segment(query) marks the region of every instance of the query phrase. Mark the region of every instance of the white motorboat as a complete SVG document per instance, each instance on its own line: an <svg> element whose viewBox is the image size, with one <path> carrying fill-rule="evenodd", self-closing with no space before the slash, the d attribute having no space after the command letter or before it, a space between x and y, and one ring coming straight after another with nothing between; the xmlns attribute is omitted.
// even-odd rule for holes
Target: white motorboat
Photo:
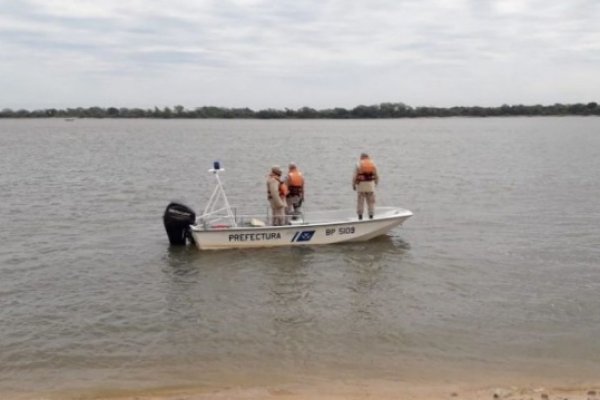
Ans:
<svg viewBox="0 0 600 400"><path fill-rule="evenodd" d="M236 215L227 198L218 173L224 171L216 161L210 171L216 179L216 186L202 215L196 216L194 211L185 205L177 202L172 202L167 206L163 218L164 223L171 245L184 245L188 242L194 243L200 250L206 250L284 246L300 246L365 241L384 234L393 228L400 225L407 219L413 215L411 211L395 207L377 207L372 219L359 220L354 210L336 210L305 213L295 216L288 216L289 224L281 226L270 226L265 222L270 220L269 215Z"/></svg>

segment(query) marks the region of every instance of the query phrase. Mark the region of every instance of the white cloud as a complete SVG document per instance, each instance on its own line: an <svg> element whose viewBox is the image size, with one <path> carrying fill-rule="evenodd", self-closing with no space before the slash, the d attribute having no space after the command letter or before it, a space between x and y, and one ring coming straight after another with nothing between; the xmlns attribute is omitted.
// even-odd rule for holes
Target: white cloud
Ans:
<svg viewBox="0 0 600 400"><path fill-rule="evenodd" d="M592 100L600 88L596 72L600 66L600 29L596 26L600 11L596 1L563 2L558 0L379 0L371 2L327 0L305 2L245 0L201 1L184 0L116 1L0 1L0 52L11 55L0 60L0 85L4 89L0 107L28 107L97 105L142 106L184 104L189 107L211 104L257 108L310 106L318 108L399 101L414 105L438 105L571 102Z"/></svg>
<svg viewBox="0 0 600 400"><path fill-rule="evenodd" d="M501 14L523 14L529 11L528 8L528 2L525 0L496 0L493 4L496 11Z"/></svg>
<svg viewBox="0 0 600 400"><path fill-rule="evenodd" d="M79 0L75 2L71 0L54 0L50 1L38 0L29 0L30 8L37 13L66 18L70 17L77 18L109 18L115 14L116 6L117 3L109 1L102 2L86 0Z"/></svg>

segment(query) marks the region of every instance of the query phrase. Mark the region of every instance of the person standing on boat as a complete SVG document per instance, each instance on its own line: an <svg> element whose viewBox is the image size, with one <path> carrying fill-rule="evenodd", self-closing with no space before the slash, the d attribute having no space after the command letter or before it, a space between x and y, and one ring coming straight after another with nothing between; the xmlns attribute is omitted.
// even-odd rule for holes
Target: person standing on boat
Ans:
<svg viewBox="0 0 600 400"><path fill-rule="evenodd" d="M288 173L284 180L287 186L289 192L286 198L286 214L291 217L292 220L296 220L298 215L301 214L301 208L304 198L304 178L302 173L294 162L291 162L288 167Z"/></svg>
<svg viewBox="0 0 600 400"><path fill-rule="evenodd" d="M379 179L376 166L367 153L362 153L354 171L352 183L353 190L357 191L357 212L359 221L363 218L364 204L366 201L370 220L374 217L375 198L375 187L378 185Z"/></svg>
<svg viewBox="0 0 600 400"><path fill-rule="evenodd" d="M287 186L281 179L282 172L279 166L276 165L271 168L271 171L267 178L266 185L267 183L267 193L271 208L272 214L272 225L278 226L285 224L286 197L288 193Z"/></svg>

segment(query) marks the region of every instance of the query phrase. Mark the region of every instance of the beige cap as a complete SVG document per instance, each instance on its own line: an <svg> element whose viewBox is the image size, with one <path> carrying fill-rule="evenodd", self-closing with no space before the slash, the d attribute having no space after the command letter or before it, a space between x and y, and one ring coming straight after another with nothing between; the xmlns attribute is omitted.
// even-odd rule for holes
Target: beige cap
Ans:
<svg viewBox="0 0 600 400"><path fill-rule="evenodd" d="M271 167L271 173L275 174L276 175L281 176L282 172L280 167L277 165L275 165Z"/></svg>

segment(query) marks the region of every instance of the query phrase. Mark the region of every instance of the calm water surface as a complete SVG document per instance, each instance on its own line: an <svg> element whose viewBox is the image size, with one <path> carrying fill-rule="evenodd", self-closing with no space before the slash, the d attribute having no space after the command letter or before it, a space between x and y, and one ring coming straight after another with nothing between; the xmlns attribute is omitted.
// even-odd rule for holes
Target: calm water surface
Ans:
<svg viewBox="0 0 600 400"><path fill-rule="evenodd" d="M463 377L509 371L517 375L566 379L598 378L600 369L600 118L490 118L365 121L316 121L0 120L0 394L192 385L220 388L238 382L292 382L308 384L316 379L435 379L454 371ZM231 201L243 210L266 209L264 178L270 164L297 161L307 177L307 210L354 207L351 170L361 150L372 153L382 176L378 203L411 209L415 216L385 237L367 243L321 247L200 252L192 248L169 248L161 217L168 200L179 198L201 211L213 187L207 170L216 158L227 168L223 177Z"/></svg>

